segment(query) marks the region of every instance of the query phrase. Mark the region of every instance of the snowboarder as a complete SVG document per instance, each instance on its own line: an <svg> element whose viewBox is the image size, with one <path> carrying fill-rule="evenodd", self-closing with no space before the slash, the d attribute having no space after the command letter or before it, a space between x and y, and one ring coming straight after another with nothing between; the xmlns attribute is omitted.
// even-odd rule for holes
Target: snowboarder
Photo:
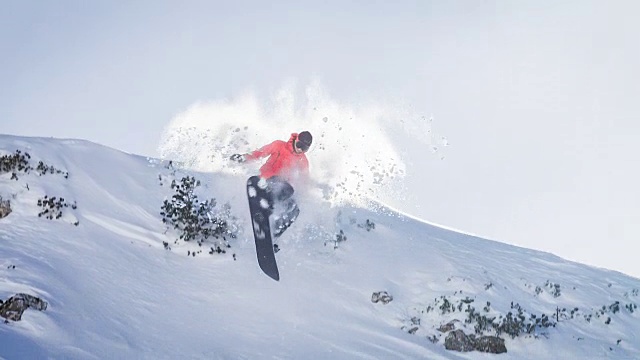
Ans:
<svg viewBox="0 0 640 360"><path fill-rule="evenodd" d="M231 156L230 160L241 163L258 160L267 157L269 157L260 169L260 177L267 180L267 190L274 217L274 224L273 237L278 238L295 221L300 211L293 197L294 189L291 183L299 184L308 180L309 172L309 164L305 154L312 144L312 134L306 130L298 133L292 133L288 141L277 140L259 149L247 154L235 154ZM277 244L273 247L277 252Z"/></svg>

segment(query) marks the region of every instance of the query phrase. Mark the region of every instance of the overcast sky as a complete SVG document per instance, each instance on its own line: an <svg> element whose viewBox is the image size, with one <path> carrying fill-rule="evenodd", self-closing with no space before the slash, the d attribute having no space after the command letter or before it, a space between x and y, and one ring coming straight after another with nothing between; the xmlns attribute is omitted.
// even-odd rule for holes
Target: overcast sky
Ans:
<svg viewBox="0 0 640 360"><path fill-rule="evenodd" d="M305 82L317 77L331 96L345 103L400 100L416 113L434 117L434 128L451 142L442 161L419 143L402 144L409 150L407 184L412 194L410 201L391 204L424 219L508 243L548 251L573 260L618 270L640 277L640 264L631 249L640 241L640 118L636 103L640 97L640 24L637 20L640 1L282 1L172 1L78 1L19 1L3 3L0 23L0 133L87 139L133 153L156 156L162 130L173 117L197 101L232 98L245 91L268 94L290 79ZM300 129L284 129L284 136Z"/></svg>

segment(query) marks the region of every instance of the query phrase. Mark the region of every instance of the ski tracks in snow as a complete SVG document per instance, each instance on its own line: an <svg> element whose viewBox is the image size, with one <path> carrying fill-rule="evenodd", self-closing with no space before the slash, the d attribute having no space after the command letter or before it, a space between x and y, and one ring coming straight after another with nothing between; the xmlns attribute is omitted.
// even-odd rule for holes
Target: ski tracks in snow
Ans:
<svg viewBox="0 0 640 360"><path fill-rule="evenodd" d="M153 247L159 248L163 246L161 241L166 240L166 236L163 234L151 231L140 226L129 223L120 220L93 213L83 215L84 218L103 228L120 236L138 241Z"/></svg>

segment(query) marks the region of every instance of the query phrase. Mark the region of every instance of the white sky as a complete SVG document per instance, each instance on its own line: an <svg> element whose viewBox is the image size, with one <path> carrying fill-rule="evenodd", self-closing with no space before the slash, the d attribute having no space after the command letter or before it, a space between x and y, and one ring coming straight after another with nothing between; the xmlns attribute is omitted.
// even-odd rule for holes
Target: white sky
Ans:
<svg viewBox="0 0 640 360"><path fill-rule="evenodd" d="M417 113L435 117L434 126L452 142L443 161L431 156L421 143L408 143L408 186L415 194L409 202L390 204L424 219L513 244L548 251L575 260L640 276L640 266L631 250L640 238L640 175L637 169L640 151L640 126L636 100L640 94L640 25L636 20L640 3L633 1L508 2L504 1L284 2L273 4L262 2L158 2L63 1L54 3L23 1L4 4L0 19L0 133L83 138L134 153L155 155L162 131L172 117L197 101L230 98L249 90L259 94L272 92L290 78L304 82L317 77L332 97L347 103L400 99ZM283 137L297 129L285 129Z"/></svg>

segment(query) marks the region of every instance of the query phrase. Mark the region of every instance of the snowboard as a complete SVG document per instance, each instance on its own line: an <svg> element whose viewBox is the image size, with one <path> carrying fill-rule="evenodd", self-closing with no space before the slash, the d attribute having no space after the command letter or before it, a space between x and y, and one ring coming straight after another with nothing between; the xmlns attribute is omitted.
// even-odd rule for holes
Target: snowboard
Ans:
<svg viewBox="0 0 640 360"><path fill-rule="evenodd" d="M263 272L274 280L279 281L279 273L275 257L271 231L269 221L269 217L272 213L273 204L271 204L270 199L271 198L267 192L267 181L257 176L251 176L247 182L247 193L256 248L257 257L259 266Z"/></svg>

